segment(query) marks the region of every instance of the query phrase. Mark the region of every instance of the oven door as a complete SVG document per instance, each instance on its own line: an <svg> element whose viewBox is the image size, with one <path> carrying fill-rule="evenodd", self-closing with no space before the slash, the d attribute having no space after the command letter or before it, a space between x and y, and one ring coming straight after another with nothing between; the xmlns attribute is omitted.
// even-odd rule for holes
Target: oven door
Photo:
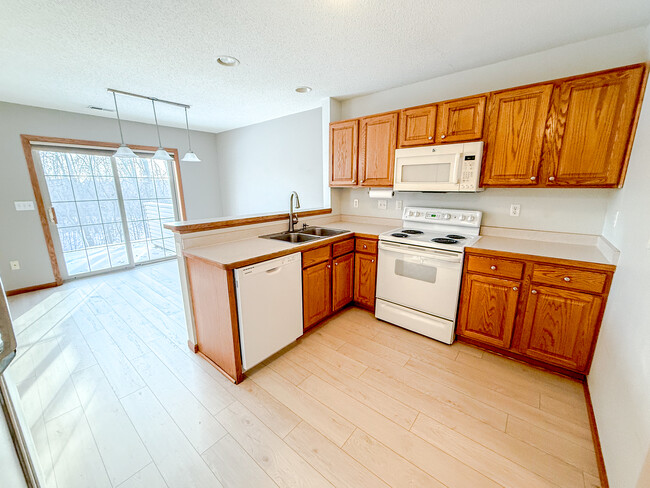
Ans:
<svg viewBox="0 0 650 488"><path fill-rule="evenodd" d="M390 243L381 241L379 245L377 287L377 298L453 321L455 321L457 309L462 270L463 257L461 253Z"/></svg>

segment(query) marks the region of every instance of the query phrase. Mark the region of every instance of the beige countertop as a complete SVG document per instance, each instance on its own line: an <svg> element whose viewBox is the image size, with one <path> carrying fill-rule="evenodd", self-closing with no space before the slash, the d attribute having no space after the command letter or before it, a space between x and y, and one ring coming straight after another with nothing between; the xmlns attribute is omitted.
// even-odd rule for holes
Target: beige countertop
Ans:
<svg viewBox="0 0 650 488"><path fill-rule="evenodd" d="M572 260L614 266L616 265L616 256L595 244L558 242L519 238L495 236L483 236L470 248L537 256L548 258Z"/></svg>
<svg viewBox="0 0 650 488"><path fill-rule="evenodd" d="M294 244L281 241L256 237L222 243L203 247L191 248L184 251L185 255L193 256L213 262L225 268L235 268L297 252L302 252L320 246L329 242L334 242L355 234L361 237L376 237L381 233L396 228L393 226L389 226L363 223L338 221L323 226L328 228L346 230L351 233L328 238L321 239L299 244Z"/></svg>

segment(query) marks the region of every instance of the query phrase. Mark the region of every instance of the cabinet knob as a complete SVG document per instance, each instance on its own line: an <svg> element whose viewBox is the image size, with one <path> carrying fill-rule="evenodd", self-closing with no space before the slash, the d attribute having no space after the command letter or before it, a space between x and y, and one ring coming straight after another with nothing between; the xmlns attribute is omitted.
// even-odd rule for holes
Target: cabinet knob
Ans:
<svg viewBox="0 0 650 488"><path fill-rule="evenodd" d="M571 280L571 278L567 276L568 277L564 277L563 280L566 282L570 282Z"/></svg>
<svg viewBox="0 0 650 488"><path fill-rule="evenodd" d="M329 264L328 263L327 268L331 268L331 265Z"/></svg>
<svg viewBox="0 0 650 488"><path fill-rule="evenodd" d="M516 287L513 287L513 291L518 291L518 287L514 286Z"/></svg>
<svg viewBox="0 0 650 488"><path fill-rule="evenodd" d="M537 294L537 291L536 290L532 290L531 293L533 294Z"/></svg>
<svg viewBox="0 0 650 488"><path fill-rule="evenodd" d="M445 137L447 136L443 134L442 136L441 134L441 139L447 138Z"/></svg>
<svg viewBox="0 0 650 488"><path fill-rule="evenodd" d="M535 176L532 176L531 175L530 180L535 181L536 179L536 177Z"/></svg>
<svg viewBox="0 0 650 488"><path fill-rule="evenodd" d="M553 176L551 176L547 179L552 182L553 181L555 181L555 177Z"/></svg>
<svg viewBox="0 0 650 488"><path fill-rule="evenodd" d="M367 249L367 245L364 244L363 247L363 249Z"/></svg>
<svg viewBox="0 0 650 488"><path fill-rule="evenodd" d="M428 139L428 140L432 140L433 138L433 136L429 136Z"/></svg>
<svg viewBox="0 0 650 488"><path fill-rule="evenodd" d="M371 263L374 263L376 261L373 259L372 258Z"/></svg>
<svg viewBox="0 0 650 488"><path fill-rule="evenodd" d="M498 268L494 265L493 265L489 268L494 271L495 270Z"/></svg>

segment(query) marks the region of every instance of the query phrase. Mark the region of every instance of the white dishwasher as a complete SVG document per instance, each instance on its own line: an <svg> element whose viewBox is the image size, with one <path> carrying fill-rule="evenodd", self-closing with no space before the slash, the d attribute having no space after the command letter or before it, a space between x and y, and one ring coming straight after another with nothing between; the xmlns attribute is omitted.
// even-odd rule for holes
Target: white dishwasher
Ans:
<svg viewBox="0 0 650 488"><path fill-rule="evenodd" d="M242 363L244 371L251 368L297 339L303 332L302 291L302 276L301 253L296 253L235 270L235 278Z"/></svg>

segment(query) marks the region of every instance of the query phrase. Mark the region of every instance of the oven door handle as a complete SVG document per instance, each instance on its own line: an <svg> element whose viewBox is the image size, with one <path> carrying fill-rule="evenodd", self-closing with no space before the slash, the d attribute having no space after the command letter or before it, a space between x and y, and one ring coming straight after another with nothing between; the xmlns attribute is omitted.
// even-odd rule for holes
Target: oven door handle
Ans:
<svg viewBox="0 0 650 488"><path fill-rule="evenodd" d="M403 254L438 260L447 262L460 263L462 260L462 256L460 253L420 248L417 250L413 250L413 247L383 242L380 241L378 249Z"/></svg>

